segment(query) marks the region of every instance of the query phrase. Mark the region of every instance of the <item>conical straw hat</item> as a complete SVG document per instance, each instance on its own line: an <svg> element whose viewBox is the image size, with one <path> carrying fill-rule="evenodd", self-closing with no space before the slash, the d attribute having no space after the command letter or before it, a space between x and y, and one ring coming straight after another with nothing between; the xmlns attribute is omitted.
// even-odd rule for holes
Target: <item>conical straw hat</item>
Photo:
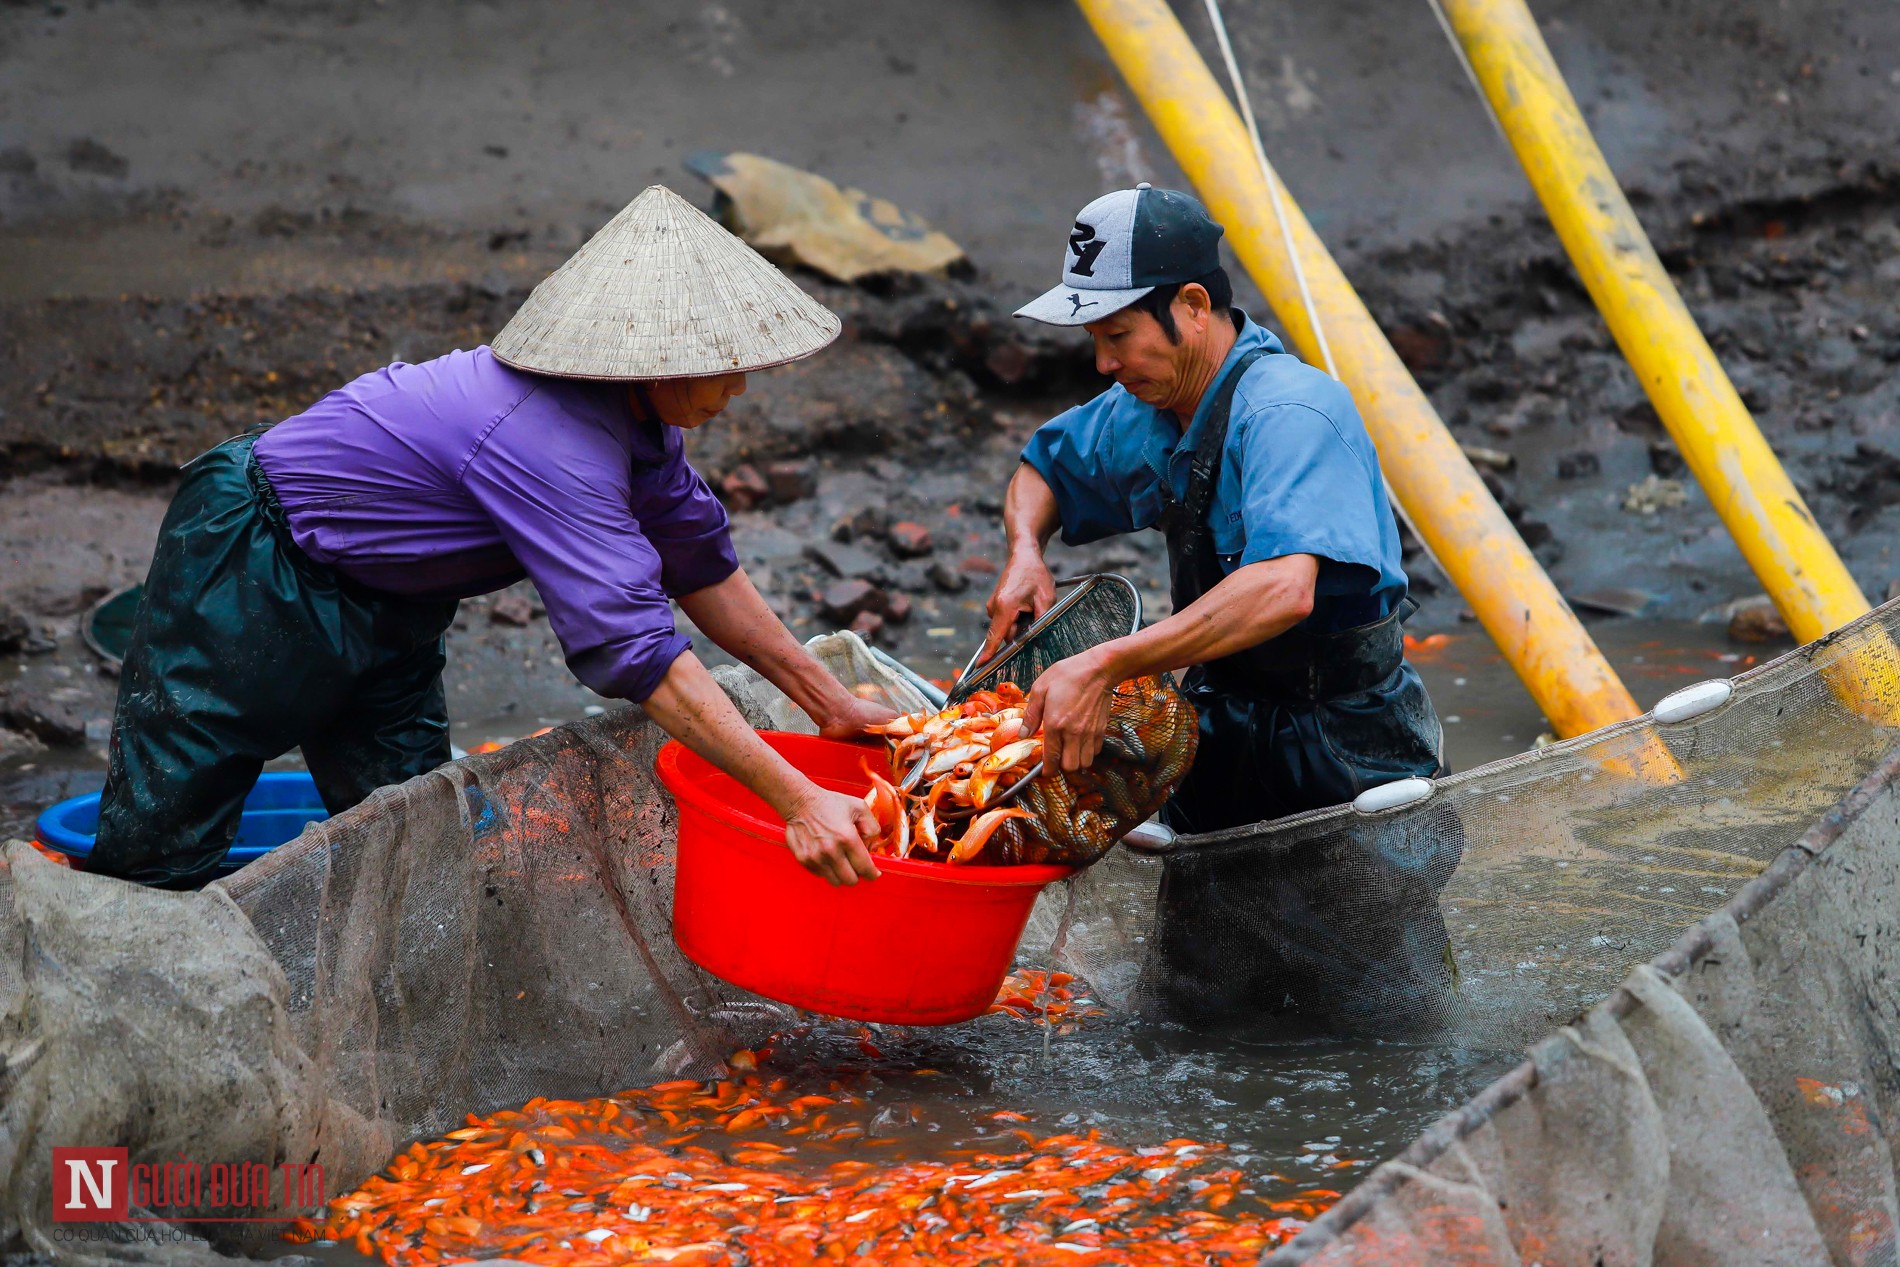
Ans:
<svg viewBox="0 0 1900 1267"><path fill-rule="evenodd" d="M496 358L521 370L566 377L609 380L637 380L711 375L761 369L803 358L827 346L841 332L840 320L739 239L665 186L651 185L537 288L490 345Z"/></svg>

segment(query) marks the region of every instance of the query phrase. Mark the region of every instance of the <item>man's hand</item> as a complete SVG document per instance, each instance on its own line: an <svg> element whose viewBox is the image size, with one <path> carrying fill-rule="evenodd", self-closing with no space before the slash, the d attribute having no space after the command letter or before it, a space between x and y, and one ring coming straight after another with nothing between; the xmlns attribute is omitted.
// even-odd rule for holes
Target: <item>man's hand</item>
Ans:
<svg viewBox="0 0 1900 1267"><path fill-rule="evenodd" d="M1090 767L1101 749L1108 721L1110 693L1114 685L1102 657L1091 651L1057 662L1038 677L1030 693L1023 722L1027 732L1043 729L1043 758L1046 769L1070 773Z"/></svg>
<svg viewBox="0 0 1900 1267"><path fill-rule="evenodd" d="M1019 620L1026 615L1032 621L1047 611L1054 601L1055 589L1052 574L1038 551L1020 550L1013 552L987 603L990 624L985 643L977 658L978 665L986 660L1014 633Z"/></svg>
<svg viewBox="0 0 1900 1267"><path fill-rule="evenodd" d="M880 874L871 857L868 846L880 831L876 819L860 799L813 786L810 794L787 819L786 842L797 861L811 872L835 885L854 885L861 879L876 879Z"/></svg>
<svg viewBox="0 0 1900 1267"><path fill-rule="evenodd" d="M847 740L862 737L867 726L886 723L899 715L896 710L877 702L860 698L846 690L820 723L820 736L829 739Z"/></svg>

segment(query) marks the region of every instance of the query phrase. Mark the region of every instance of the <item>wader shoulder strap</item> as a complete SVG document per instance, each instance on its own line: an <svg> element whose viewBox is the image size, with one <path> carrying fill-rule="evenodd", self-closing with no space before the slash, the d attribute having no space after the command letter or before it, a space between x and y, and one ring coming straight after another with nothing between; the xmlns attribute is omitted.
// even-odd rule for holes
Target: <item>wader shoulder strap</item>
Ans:
<svg viewBox="0 0 1900 1267"><path fill-rule="evenodd" d="M1230 420L1232 399L1242 378L1255 362L1273 353L1269 348L1256 348L1244 354L1220 382L1193 456L1185 499L1177 500L1167 479L1162 480L1163 509L1159 524L1170 541L1176 588L1205 560L1199 556L1212 554L1211 533L1207 531L1207 516L1218 481ZM1184 604L1177 595L1177 609Z"/></svg>

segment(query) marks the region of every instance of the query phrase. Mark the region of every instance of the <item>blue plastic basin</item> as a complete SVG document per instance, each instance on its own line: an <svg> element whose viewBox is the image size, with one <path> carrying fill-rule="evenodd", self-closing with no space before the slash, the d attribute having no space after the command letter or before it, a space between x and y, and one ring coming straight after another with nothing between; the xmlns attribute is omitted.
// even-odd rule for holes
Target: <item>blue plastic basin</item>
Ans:
<svg viewBox="0 0 1900 1267"><path fill-rule="evenodd" d="M237 835L221 866L221 872L229 872L298 837L308 823L329 817L308 772L269 772L261 775L246 799ZM94 845L98 822L100 794L96 792L63 801L45 810L37 820L37 838L42 844L73 859L82 868Z"/></svg>

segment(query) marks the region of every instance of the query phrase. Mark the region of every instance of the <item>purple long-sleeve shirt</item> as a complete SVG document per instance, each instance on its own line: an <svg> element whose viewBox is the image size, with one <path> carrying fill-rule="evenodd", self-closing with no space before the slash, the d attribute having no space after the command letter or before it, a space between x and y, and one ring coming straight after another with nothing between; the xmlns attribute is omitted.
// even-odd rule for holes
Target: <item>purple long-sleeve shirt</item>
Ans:
<svg viewBox="0 0 1900 1267"><path fill-rule="evenodd" d="M375 590L412 597L467 597L533 578L575 676L600 695L646 700L690 641L676 631L667 599L723 581L738 568L724 509L685 459L680 430L634 416L624 384L592 383L525 374L505 366L482 346L419 364L398 363L361 377L261 435L253 451L285 510L293 540L312 558Z"/></svg>

